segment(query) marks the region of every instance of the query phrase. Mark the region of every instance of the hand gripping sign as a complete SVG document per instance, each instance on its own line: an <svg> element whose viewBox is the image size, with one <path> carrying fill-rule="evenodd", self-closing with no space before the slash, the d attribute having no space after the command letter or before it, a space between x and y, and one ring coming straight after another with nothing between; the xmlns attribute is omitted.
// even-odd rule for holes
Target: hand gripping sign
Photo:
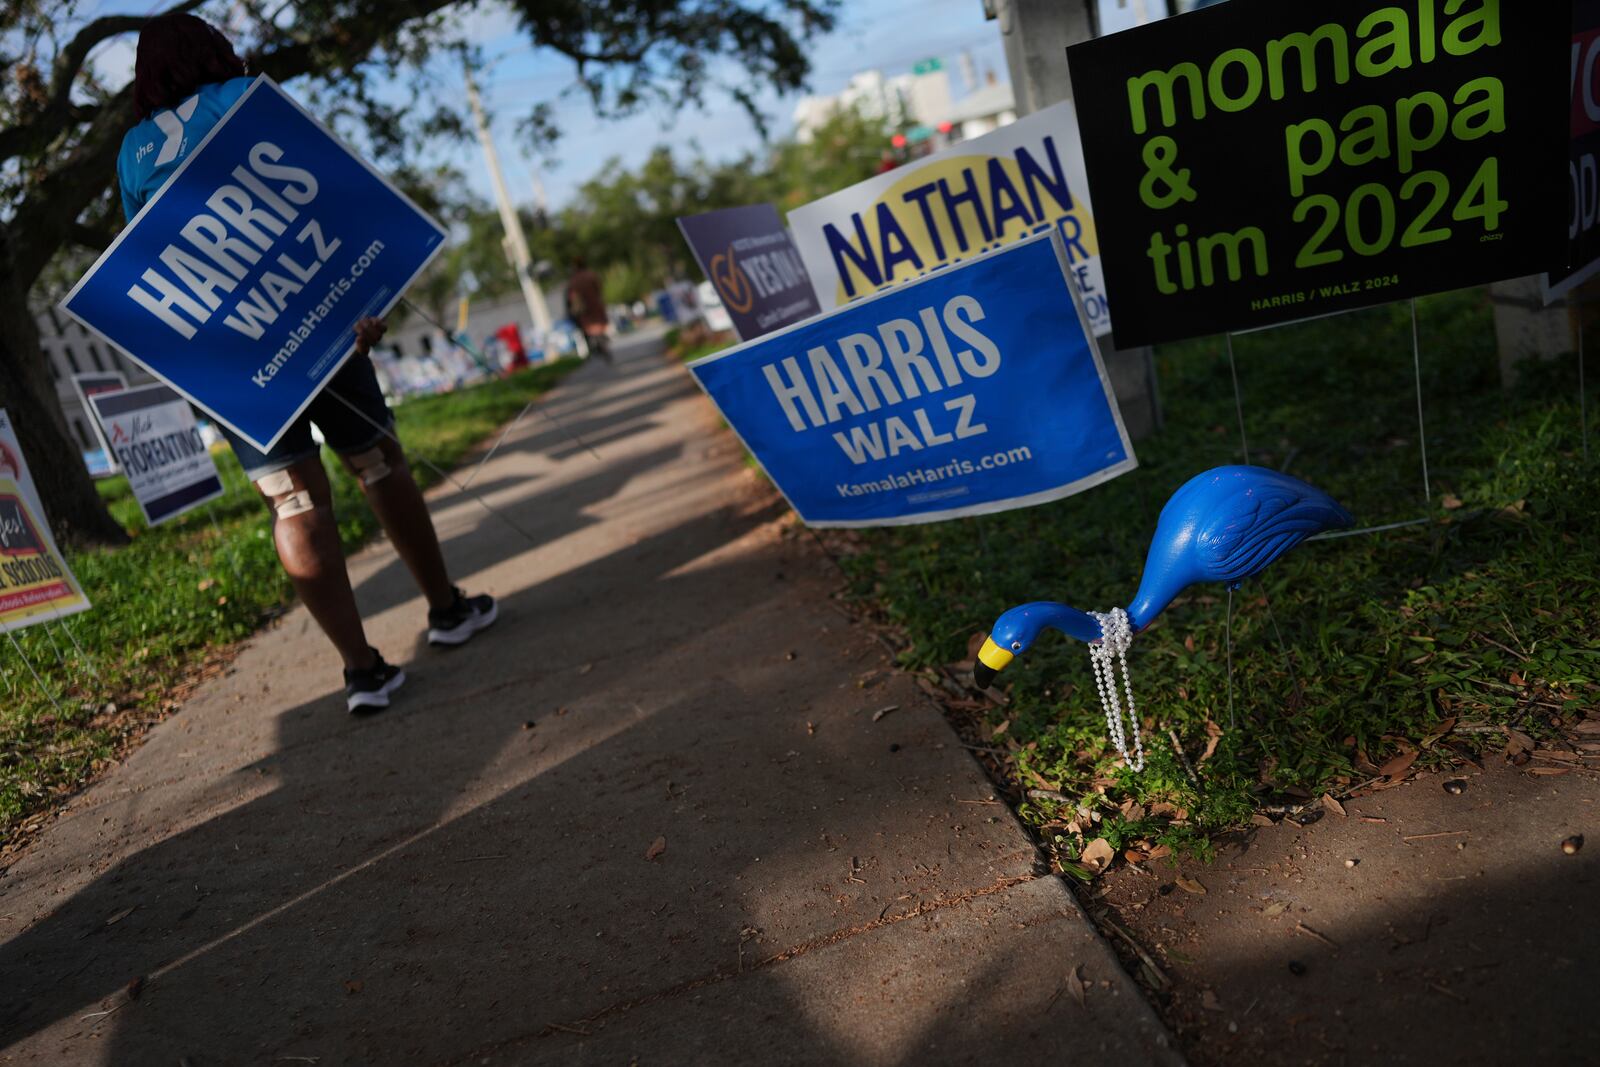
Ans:
<svg viewBox="0 0 1600 1067"><path fill-rule="evenodd" d="M269 449L354 351L356 321L387 312L443 244L442 228L264 76L255 81L63 301L63 309L260 449Z"/></svg>
<svg viewBox="0 0 1600 1067"><path fill-rule="evenodd" d="M812 526L871 526L927 522L1030 506L1080 492L1137 466L1080 301L1069 277L1063 236L1053 231L884 292L691 364L692 373L803 519Z"/></svg>

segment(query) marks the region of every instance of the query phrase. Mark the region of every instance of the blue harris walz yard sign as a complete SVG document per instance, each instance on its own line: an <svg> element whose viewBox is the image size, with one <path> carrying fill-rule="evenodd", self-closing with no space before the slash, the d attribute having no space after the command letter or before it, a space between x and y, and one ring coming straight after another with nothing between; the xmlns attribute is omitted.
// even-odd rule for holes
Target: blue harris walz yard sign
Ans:
<svg viewBox="0 0 1600 1067"><path fill-rule="evenodd" d="M1097 349L1086 331L1059 234L1052 232L953 267L691 364L693 374L806 523L815 526L869 526L927 522L1034 505L1070 495L1126 472L1137 465Z"/></svg>
<svg viewBox="0 0 1600 1067"><path fill-rule="evenodd" d="M363 316L385 314L442 245L445 231L264 76L255 81L63 301L63 309L262 450L269 449L354 350L354 324Z"/></svg>

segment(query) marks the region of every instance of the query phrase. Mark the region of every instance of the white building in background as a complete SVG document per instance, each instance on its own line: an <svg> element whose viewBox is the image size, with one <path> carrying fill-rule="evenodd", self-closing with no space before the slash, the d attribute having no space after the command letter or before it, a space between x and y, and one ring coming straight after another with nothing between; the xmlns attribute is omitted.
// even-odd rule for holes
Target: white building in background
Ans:
<svg viewBox="0 0 1600 1067"><path fill-rule="evenodd" d="M1014 94L1009 83L997 82L991 73L988 83L968 94L952 106L945 120L951 127L947 135L948 142L975 139L1017 120Z"/></svg>
<svg viewBox="0 0 1600 1067"><path fill-rule="evenodd" d="M843 91L829 96L807 96L798 103L793 114L797 141L808 144L817 130L838 112L854 108L866 116L884 119L890 126L919 125L937 126L951 106L951 91L948 73L938 61L926 61L914 72L888 77L879 70L864 71L852 76Z"/></svg>
<svg viewBox="0 0 1600 1067"><path fill-rule="evenodd" d="M934 58L919 62L910 73L887 77L878 69L856 73L842 91L830 96L812 96L801 99L794 112L796 140L808 144L819 128L838 112L853 107L869 116L883 118L891 127L911 129L911 144L936 149L950 143L975 138L1016 120L1015 100L1009 84L998 81L991 70L979 85L970 55L963 52L958 61L966 93L958 98L953 95L950 75L943 60Z"/></svg>

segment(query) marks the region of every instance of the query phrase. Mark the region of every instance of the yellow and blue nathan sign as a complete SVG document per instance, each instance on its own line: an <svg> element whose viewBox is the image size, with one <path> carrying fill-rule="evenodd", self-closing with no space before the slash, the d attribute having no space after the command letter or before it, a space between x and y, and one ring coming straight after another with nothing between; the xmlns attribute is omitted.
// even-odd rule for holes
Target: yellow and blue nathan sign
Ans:
<svg viewBox="0 0 1600 1067"><path fill-rule="evenodd" d="M828 309L970 259L1019 240L1054 231L1062 237L1074 286L1080 294L1091 330L1098 337L1111 333L1111 315L1100 263L1100 240L1092 210L1074 106L1067 100L993 132L880 175L791 211L788 217L796 245L813 280L821 307Z"/></svg>
<svg viewBox="0 0 1600 1067"><path fill-rule="evenodd" d="M1064 236L1053 231L853 303L690 365L691 372L805 522L814 526L871 526L929 522L1040 504L1079 492L1131 470L1137 465L1081 302L1069 280L1069 259Z"/></svg>
<svg viewBox="0 0 1600 1067"><path fill-rule="evenodd" d="M443 245L443 229L264 76L254 82L62 302L63 309L263 451L270 448L352 353L358 319L385 314Z"/></svg>

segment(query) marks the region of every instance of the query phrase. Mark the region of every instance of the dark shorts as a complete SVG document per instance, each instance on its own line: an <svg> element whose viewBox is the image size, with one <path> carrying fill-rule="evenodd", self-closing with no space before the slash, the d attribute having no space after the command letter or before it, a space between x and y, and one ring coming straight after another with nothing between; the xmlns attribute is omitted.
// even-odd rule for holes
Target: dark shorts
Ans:
<svg viewBox="0 0 1600 1067"><path fill-rule="evenodd" d="M262 452L224 426L217 427L229 442L248 478L253 482L268 474L286 469L302 461L319 455L321 450L313 438L311 427L314 422L330 448L343 457L369 450L385 437L393 422L369 357L353 355L269 451Z"/></svg>

